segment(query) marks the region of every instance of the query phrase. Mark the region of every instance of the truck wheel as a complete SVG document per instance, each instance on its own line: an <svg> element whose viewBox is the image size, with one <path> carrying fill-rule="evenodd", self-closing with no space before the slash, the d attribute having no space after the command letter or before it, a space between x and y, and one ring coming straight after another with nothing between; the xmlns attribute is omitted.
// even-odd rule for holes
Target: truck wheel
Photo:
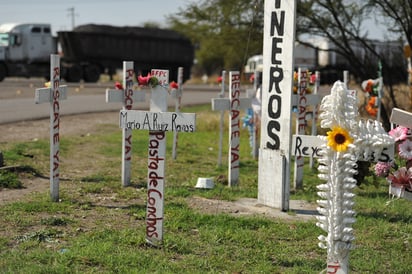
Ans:
<svg viewBox="0 0 412 274"><path fill-rule="evenodd" d="M68 69L66 79L69 82L80 82L82 76L82 72L81 67L77 65L74 65L69 68Z"/></svg>
<svg viewBox="0 0 412 274"><path fill-rule="evenodd" d="M7 72L6 67L2 64L0 64L0 82L3 81L6 76Z"/></svg>
<svg viewBox="0 0 412 274"><path fill-rule="evenodd" d="M98 66L96 65L89 65L84 68L84 80L87 82L96 82L99 80L100 76L100 70Z"/></svg>

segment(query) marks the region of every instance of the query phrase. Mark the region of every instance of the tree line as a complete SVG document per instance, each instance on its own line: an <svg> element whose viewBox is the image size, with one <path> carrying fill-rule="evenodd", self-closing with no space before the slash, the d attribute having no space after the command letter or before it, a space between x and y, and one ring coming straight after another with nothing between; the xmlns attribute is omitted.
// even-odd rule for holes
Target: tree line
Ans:
<svg viewBox="0 0 412 274"><path fill-rule="evenodd" d="M394 69L398 71L389 80L406 79L406 70L402 69L406 61L402 58L394 62L389 62L386 57L390 54L377 48L375 41L368 38L369 33L365 26L367 20L371 20L382 26L386 27L386 42L399 42L400 47L404 44L412 44L412 0L370 0L366 1L346 0L297 0L296 27L296 40L306 44L305 36L326 38L336 46L332 50L347 59L350 65L349 70L354 77L364 78L376 76L378 68L378 58L383 64L383 74L389 76ZM224 69L229 70L234 69L241 70L245 64L248 57L262 53L263 43L263 28L264 0L202 0L191 2L181 8L178 13L168 17L168 24L174 29L184 34L191 39L196 48L196 55L197 67L208 74L216 73ZM360 47L364 52L361 59L356 52ZM356 48L349 46L355 44ZM398 50L402 53L402 47Z"/></svg>

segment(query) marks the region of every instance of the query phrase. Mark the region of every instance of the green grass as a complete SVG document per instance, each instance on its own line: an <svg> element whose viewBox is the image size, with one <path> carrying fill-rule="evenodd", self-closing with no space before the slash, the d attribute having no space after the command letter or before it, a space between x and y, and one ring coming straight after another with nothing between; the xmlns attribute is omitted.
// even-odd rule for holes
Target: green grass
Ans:
<svg viewBox="0 0 412 274"><path fill-rule="evenodd" d="M261 216L235 216L217 212L206 214L189 206L188 199L197 196L213 199L234 200L245 197L256 198L258 162L251 157L246 130L242 130L240 179L239 186L228 188L225 179L227 172L226 158L228 146L226 133L223 144L223 166L217 166L218 144L218 122L219 114L210 112L210 105L183 109L184 112L197 112L197 133L179 134L178 159L172 160L172 134L167 135L167 163L166 170L164 240L162 248L154 248L147 245L145 239L146 184L147 168L147 132L133 132L133 151L132 186L123 188L120 183L121 151L121 132L117 125L102 125L91 136L62 136L61 165L60 202L51 202L48 192L30 195L18 201L0 205L0 273L319 273L326 268L326 251L317 247L317 237L324 232L317 228L314 221L288 221ZM356 239L353 243L357 246L350 254L350 269L352 273L409 273L412 260L412 214L411 203L405 200L389 200L386 182L380 181L375 186L371 183L365 183L355 190L357 221L354 225ZM30 168L15 170L12 174L17 177L40 174L48 175L48 139L35 142L17 143L11 141L2 148L8 165L26 166ZM316 185L321 183L317 176L317 171L305 165L303 189L291 191L291 199L300 199L314 202L318 199ZM214 177L216 185L212 190L194 189L198 177ZM219 177L224 183L216 182Z"/></svg>

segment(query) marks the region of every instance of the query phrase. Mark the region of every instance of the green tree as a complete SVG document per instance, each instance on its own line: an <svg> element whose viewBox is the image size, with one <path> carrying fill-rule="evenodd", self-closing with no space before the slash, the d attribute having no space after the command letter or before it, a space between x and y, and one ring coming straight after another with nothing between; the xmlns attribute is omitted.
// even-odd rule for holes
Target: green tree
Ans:
<svg viewBox="0 0 412 274"><path fill-rule="evenodd" d="M195 3L189 3L185 8L180 8L178 13L168 17L168 22L172 29L181 32L190 38L196 47L196 58L199 66L203 68L206 73L210 74L224 69L231 70L235 69L238 70L242 69L247 59L250 55L259 54L262 52L263 36L263 0L249 1L251 0L203 0Z"/></svg>

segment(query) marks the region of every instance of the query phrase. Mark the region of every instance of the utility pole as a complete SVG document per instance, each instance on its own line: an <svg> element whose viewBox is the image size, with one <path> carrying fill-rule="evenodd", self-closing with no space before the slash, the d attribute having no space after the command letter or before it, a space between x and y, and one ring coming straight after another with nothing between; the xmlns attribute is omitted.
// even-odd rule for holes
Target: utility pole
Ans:
<svg viewBox="0 0 412 274"><path fill-rule="evenodd" d="M72 28L73 30L75 26L75 9L76 8L72 7L68 9L69 14L68 15L70 18L71 16Z"/></svg>

